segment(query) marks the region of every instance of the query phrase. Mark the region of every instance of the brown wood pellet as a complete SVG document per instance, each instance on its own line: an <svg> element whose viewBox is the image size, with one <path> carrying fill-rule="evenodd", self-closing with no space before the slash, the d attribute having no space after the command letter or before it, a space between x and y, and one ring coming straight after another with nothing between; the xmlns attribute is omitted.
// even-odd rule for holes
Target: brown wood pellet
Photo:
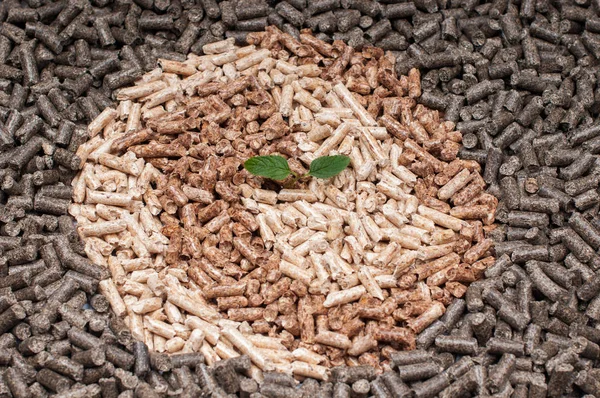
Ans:
<svg viewBox="0 0 600 398"><path fill-rule="evenodd" d="M411 70L407 77L394 75L394 59L375 47L358 52L338 40L329 45L304 32L299 41L271 26L265 32L248 34L248 47L236 47L232 39L204 45L204 56L189 55L186 61L159 60L160 67L142 76L134 86L117 90L118 109L107 108L88 127L91 138L76 153L85 163L74 183L74 202L69 211L76 219L90 259L109 268L112 277L99 284L116 314L125 318L135 338L145 342L150 350L173 353L201 351L209 364L246 353L251 359L255 378L264 370L276 370L302 377L327 379L330 366L369 364L382 371L390 366L390 353L415 347L415 336L442 315L453 297L463 297L470 282L477 280L494 260L486 232L492 229L497 200L486 192L478 163L456 159L462 137L452 122L443 122L437 112L415 103L421 92L419 71ZM350 157L351 167L329 180L307 179L292 187L250 175L241 166L250 156L278 154L288 158L292 170L303 175L314 158L341 153Z"/></svg>

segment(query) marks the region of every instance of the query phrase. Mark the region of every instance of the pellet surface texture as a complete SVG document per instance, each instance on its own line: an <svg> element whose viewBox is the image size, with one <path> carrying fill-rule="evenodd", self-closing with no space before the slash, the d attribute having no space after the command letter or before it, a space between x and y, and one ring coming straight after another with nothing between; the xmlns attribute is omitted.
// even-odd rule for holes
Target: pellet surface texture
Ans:
<svg viewBox="0 0 600 398"><path fill-rule="evenodd" d="M241 0L7 0L0 4L0 397L276 396L397 397L501 396L506 397L600 397L600 230L597 156L600 151L600 2L594 0L553 1ZM304 174L314 157L342 154L351 157L351 166L335 178L276 182L248 175L241 165L251 155L284 155L294 172Z"/></svg>

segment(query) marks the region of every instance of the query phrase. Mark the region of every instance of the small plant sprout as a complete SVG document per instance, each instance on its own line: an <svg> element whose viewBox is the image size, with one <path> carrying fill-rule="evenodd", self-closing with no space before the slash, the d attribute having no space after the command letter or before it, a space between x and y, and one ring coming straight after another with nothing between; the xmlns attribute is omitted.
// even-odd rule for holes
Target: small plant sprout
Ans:
<svg viewBox="0 0 600 398"><path fill-rule="evenodd" d="M280 181L285 179L291 174L293 178L289 185L293 185L300 179L309 176L325 179L335 176L345 169L350 164L350 158L344 155L326 156L320 157L311 162L309 172L303 175L299 175L291 170L286 159L281 156L275 155L270 155L266 156L258 156L250 158L244 164L244 168L254 175L268 178L274 180Z"/></svg>

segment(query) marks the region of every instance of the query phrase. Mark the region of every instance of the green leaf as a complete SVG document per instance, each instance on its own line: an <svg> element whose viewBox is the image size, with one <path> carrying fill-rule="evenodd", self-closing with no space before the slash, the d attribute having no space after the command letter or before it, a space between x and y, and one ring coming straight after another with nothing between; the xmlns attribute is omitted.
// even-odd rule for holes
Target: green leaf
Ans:
<svg viewBox="0 0 600 398"><path fill-rule="evenodd" d="M342 171L348 166L350 162L350 158L348 156L340 155L334 156L326 156L318 158L311 162L310 166L309 175L319 178L323 178L323 179L332 177L338 174Z"/></svg>
<svg viewBox="0 0 600 398"><path fill-rule="evenodd" d="M276 180L284 180L291 172L286 159L280 156L274 155L269 156L258 156L248 159L244 164L244 168L250 172L251 174Z"/></svg>

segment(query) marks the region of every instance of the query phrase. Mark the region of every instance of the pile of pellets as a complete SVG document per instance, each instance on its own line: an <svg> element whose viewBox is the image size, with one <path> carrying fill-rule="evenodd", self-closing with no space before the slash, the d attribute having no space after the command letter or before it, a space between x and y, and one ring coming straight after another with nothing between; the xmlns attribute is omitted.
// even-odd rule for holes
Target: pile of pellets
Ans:
<svg viewBox="0 0 600 398"><path fill-rule="evenodd" d="M236 394L246 397L397 397L512 396L519 397L600 396L600 330L598 320L600 281L597 264L598 204L597 158L599 129L598 60L600 56L600 5L598 0L536 1L421 0L404 2L359 0L217 1L169 0L13 1L0 2L0 168L2 176L0 295L0 396L43 397L53 394L66 397L199 396ZM156 58L185 62L189 51L201 56L205 44L233 37L241 47L249 31L262 31L270 24L299 39L300 29L311 28L319 40L343 40L357 50L372 44L393 52L398 77L417 67L422 75L420 104L438 110L463 133L463 146L458 157L486 164L482 176L499 200L495 237L498 261L485 272L485 279L471 284L464 299L454 300L441 318L416 337L417 350L391 354L392 370L379 375L372 366L335 367L327 383L308 378L298 385L290 376L266 371L260 384L248 377L253 368L247 355L228 359L207 368L201 354L149 354L145 345L133 340L126 325L110 313L108 300L96 289L99 281L109 276L85 257L85 249L67 212L72 194L70 183L81 163L74 153L88 139L87 125L113 103L113 90L129 85L157 66Z"/></svg>
<svg viewBox="0 0 600 398"><path fill-rule="evenodd" d="M415 103L421 92L418 70L397 79L392 59L373 47L358 53L340 41L328 44L302 32L299 41L273 27L246 38L253 44L239 48L229 39L202 46L205 56L191 56L184 62L158 59L159 67L142 76L136 85L117 90L118 108L106 108L88 127L93 138L78 149L79 158L88 162L73 182L75 203L71 206L89 258L109 269L113 278L99 283L117 316L125 316L134 337L145 342L151 351L176 353L200 350L209 364L244 352L261 371L275 369L302 377L328 378L327 368L338 365L370 364L379 370L389 369L389 354L399 349L415 349L415 335L442 316L451 299L465 295L468 283L478 280L495 259L489 253L492 243L483 232L493 224L497 198L485 192L478 162L457 160L461 137L451 122L440 122L438 113ZM335 154L349 155L352 166L333 179L306 182L275 190L240 167L243 162L254 155L277 153L288 157L294 171L303 176L314 157Z"/></svg>

